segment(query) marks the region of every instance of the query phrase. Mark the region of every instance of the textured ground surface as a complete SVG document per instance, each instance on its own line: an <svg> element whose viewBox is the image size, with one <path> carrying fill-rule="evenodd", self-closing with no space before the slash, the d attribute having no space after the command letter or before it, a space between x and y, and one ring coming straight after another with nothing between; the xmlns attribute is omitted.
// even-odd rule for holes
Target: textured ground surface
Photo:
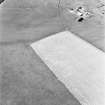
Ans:
<svg viewBox="0 0 105 105"><path fill-rule="evenodd" d="M1 55L0 57L1 61L0 76L0 91L1 101L0 105L80 105L78 101L70 93L63 84L58 81L56 77L52 74L48 68L39 58L31 48L27 45L21 44L17 44L19 45L14 45L0 46Z"/></svg>
<svg viewBox="0 0 105 105"><path fill-rule="evenodd" d="M46 38L37 42L38 43L33 43L31 46L50 69L57 77L60 81L64 83L65 85L71 92L81 103L83 105L105 105L105 62L105 53L95 47L78 37L67 31L65 31L52 36Z"/></svg>
<svg viewBox="0 0 105 105"><path fill-rule="evenodd" d="M26 44L31 43L43 38L44 38L54 33L59 32L65 30L65 26L66 27L71 31L75 33L79 36L83 38L102 50L104 51L104 47L103 42L104 38L103 29L103 21L100 21L100 17L96 18L94 17L82 23L78 23L75 16L73 15L68 14L65 10L63 11L57 7L58 1L50 0L50 3L48 3L48 0L41 0L46 2L42 2L39 0L26 0L13 0L6 0L6 2L1 6L0 7L0 51L1 55L0 62L0 72L1 78L0 87L0 91L2 91L0 94L2 102L1 105L79 105L79 103L68 91L54 76L41 60L39 58ZM23 44L18 44L20 43L25 43ZM98 19L99 21L96 20Z"/></svg>
<svg viewBox="0 0 105 105"><path fill-rule="evenodd" d="M82 22L77 22L77 18L76 16L69 13L64 9L60 8L58 10L58 5L57 7L58 2L57 0L51 1L53 0L33 0L29 2L28 0L18 0L18 3L17 0L8 0L3 4L5 5L1 6L0 11L1 19L0 17L1 27L1 38L0 43L10 42L23 41L27 42L28 41L32 42L37 40L48 36L52 34L53 33L59 32L65 30L65 27L69 29L72 32L89 42L98 48L104 51L105 48L104 43L105 39L104 26L104 15L98 15L101 14L101 10L96 9L97 6L100 6L99 0L92 0L90 3L89 0L83 3L82 0L74 0L76 1L68 0L60 0L62 1L61 3L64 8L69 7L69 8L73 7L72 8L78 7L78 5L82 5L86 7L88 11L92 12L93 15L92 16L81 23Z"/></svg>

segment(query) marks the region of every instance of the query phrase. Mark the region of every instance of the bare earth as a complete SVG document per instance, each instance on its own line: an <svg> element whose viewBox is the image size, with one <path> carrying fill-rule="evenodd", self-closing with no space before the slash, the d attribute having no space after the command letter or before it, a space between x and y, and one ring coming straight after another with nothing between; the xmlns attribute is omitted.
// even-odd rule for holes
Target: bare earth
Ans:
<svg viewBox="0 0 105 105"><path fill-rule="evenodd" d="M48 68L28 45L20 44L13 44L15 45L0 46L1 56L0 55L1 63L0 78L0 91L1 100L0 105L80 105L80 104L74 97L66 88L62 83L60 83L50 70Z"/></svg>
<svg viewBox="0 0 105 105"><path fill-rule="evenodd" d="M78 23L75 16L73 15L67 14L69 13L64 10L65 11L59 11L63 9L58 9L57 5L58 1L50 0L47 3L47 0L43 0L45 1L44 3L39 0L30 0L31 1L29 4L29 0L18 0L6 0L2 6L0 6L0 92L1 101L0 105L80 105L80 104L74 97L66 88L63 84L58 81L56 77L52 74L48 68L35 53L29 46L30 43L37 41L50 35L64 30L66 28L80 37L84 39L103 51L105 50L104 41L104 25L102 19L98 18L94 16L91 18L87 20L82 23Z"/></svg>
<svg viewBox="0 0 105 105"><path fill-rule="evenodd" d="M85 20L82 22L77 22L77 17L71 14L66 11L60 7L59 9L58 6L58 2L52 2L52 0L44 0L40 1L40 0L37 1L37 0L30 2L26 0L25 1L23 0L23 2L20 0L17 3L17 0L11 1L13 0L7 0L9 1L5 2L3 6L2 5L0 9L0 13L1 19L0 17L1 29L0 42L1 44L5 43L14 42L24 42L22 41L29 42L33 42L37 40L41 39L55 33L65 30L65 28L69 29L72 32L78 36L82 38L95 46L100 49L104 51L105 49L104 43L105 39L105 33L104 31L105 27L104 23L105 23L104 19L104 15L99 15L99 11L97 9L93 9L100 5L100 4L98 0L92 0L92 3L88 2L86 2L84 3L87 8L88 11L92 12L93 15L89 18ZM76 3L77 0L74 2L67 0L65 2L62 0L63 6L63 8L69 7L76 7L81 4L82 5L80 1L80 3ZM72 4L74 5L72 6L71 4Z"/></svg>

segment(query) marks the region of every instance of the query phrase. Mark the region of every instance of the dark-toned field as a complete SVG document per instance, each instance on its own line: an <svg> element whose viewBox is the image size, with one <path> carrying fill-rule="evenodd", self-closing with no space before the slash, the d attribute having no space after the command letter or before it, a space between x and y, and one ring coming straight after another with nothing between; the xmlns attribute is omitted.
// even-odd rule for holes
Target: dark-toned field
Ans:
<svg viewBox="0 0 105 105"><path fill-rule="evenodd" d="M0 53L1 51L0 58L1 62L0 65L2 65L0 69L0 94L1 98L0 105L80 105L80 104L74 97L66 88L61 82L57 80L57 79L49 69L41 60L35 53L28 45L20 44L13 44L15 45L0 46Z"/></svg>

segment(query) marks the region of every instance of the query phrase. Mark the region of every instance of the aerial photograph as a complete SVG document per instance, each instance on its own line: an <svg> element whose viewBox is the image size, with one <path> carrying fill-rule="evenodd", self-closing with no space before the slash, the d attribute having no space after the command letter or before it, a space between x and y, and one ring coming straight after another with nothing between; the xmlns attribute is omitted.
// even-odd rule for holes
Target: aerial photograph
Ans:
<svg viewBox="0 0 105 105"><path fill-rule="evenodd" d="M0 0L0 105L105 105L105 0Z"/></svg>

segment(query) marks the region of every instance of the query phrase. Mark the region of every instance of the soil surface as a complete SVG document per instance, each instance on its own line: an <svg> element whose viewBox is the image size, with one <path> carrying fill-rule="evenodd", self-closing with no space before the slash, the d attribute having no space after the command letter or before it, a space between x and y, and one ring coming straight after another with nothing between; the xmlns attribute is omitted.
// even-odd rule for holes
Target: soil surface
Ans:
<svg viewBox="0 0 105 105"><path fill-rule="evenodd" d="M103 17L97 14L95 14L90 18L82 22L78 22L76 16L68 13L68 11L64 8L60 7L58 9L58 1L53 0L5 0L0 7L0 105L80 105L80 104L61 82L57 80L55 76L30 47L29 45L33 42L37 41L53 34L59 32L63 31L67 29L74 33L76 35L82 38L95 46L103 51L105 50L104 41L104 26ZM64 6L65 7L69 4L69 7L72 3L67 3L69 2L66 0L67 2L63 2ZM95 11L92 7L91 5L91 9ZM74 4L78 5L78 3L73 3Z"/></svg>
<svg viewBox="0 0 105 105"><path fill-rule="evenodd" d="M0 41L1 44L5 43L18 42L34 42L38 40L46 37L58 32L64 31L66 29L72 32L76 35L87 41L96 47L102 50L103 52L105 49L104 43L105 39L105 31L104 33L105 28L105 24L104 17L105 15L100 12L105 11L104 7L101 7L101 6L103 2L99 0L92 0L90 3L90 0L89 0L85 2L79 0L75 0L75 2L74 2L71 0L61 0L61 2L59 6L58 5L59 2L57 0L51 1L53 0L30 0L32 1L24 0L14 0L6 0L2 6L1 4L0 11L0 17L1 15L0 22L0 38L1 36ZM92 15L88 18L85 20L81 22L77 22L78 18L77 16L72 14L67 11L67 8L76 8L79 6L85 6L87 11L89 11Z"/></svg>
<svg viewBox="0 0 105 105"><path fill-rule="evenodd" d="M8 45L0 46L0 57L1 61L0 65L0 96L1 96L0 100L0 105L80 105L80 104L77 100L66 88L55 76L49 69L41 60L35 53L28 45L20 44L11 44L13 45Z"/></svg>

